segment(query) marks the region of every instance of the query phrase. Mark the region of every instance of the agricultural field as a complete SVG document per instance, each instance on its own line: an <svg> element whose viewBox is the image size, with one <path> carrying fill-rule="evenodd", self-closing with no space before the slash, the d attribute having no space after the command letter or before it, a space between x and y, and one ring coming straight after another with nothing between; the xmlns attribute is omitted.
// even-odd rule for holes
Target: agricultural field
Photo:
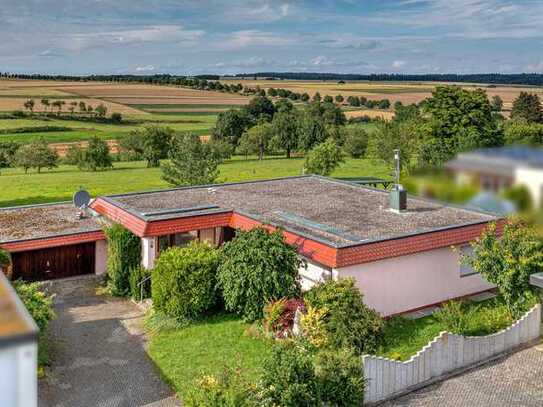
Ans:
<svg viewBox="0 0 543 407"><path fill-rule="evenodd" d="M442 83L430 82L377 82L355 81L340 84L336 81L305 81L283 80L248 80L231 79L221 81L228 84L241 83L246 86L254 87L258 86L263 89L274 88L281 88L301 93L307 92L311 97L318 91L322 96L327 95L335 96L341 94L345 99L350 96L362 96L372 100L389 99L393 103L400 100L403 104L417 103L430 96L431 92ZM481 84L477 85L467 84L460 84L463 88L472 89L479 87L485 89L489 97L498 95L504 100L504 110L510 110L513 101L521 91L539 94L540 98L543 98L543 88L534 87L489 85Z"/></svg>

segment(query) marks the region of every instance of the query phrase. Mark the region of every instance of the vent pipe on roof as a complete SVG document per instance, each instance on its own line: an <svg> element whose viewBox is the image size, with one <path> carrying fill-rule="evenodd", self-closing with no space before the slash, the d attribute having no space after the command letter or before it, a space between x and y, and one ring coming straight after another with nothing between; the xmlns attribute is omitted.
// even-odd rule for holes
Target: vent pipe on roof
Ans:
<svg viewBox="0 0 543 407"><path fill-rule="evenodd" d="M395 172L395 183L393 188L390 193L389 198L390 210L397 212L401 212L407 210L407 193L404 189L400 182L400 150L394 150Z"/></svg>

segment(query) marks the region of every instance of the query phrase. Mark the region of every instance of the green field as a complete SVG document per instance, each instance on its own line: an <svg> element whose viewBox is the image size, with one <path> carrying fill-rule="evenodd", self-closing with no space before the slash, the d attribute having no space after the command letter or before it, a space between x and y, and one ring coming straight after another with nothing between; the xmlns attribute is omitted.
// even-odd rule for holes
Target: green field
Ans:
<svg viewBox="0 0 543 407"><path fill-rule="evenodd" d="M0 119L0 129L6 134L0 134L0 141L13 141L22 143L29 142L34 139L43 137L48 143L65 143L86 140L95 136L107 140L120 138L132 130L150 123L167 126L178 132L190 132L200 135L210 134L216 120L217 113L211 114L196 114L180 112L173 115L154 114L126 117L126 124L112 124L94 123L74 120L44 119L40 118L24 119ZM23 133L9 133L10 129L14 131L19 128L43 127L48 126L69 127L69 131L55 131Z"/></svg>
<svg viewBox="0 0 543 407"><path fill-rule="evenodd" d="M161 177L161 170L157 168L147 169L144 162L116 162L113 170L100 172L86 172L80 171L74 166L60 166L52 170L45 170L40 174L32 171L25 175L23 169L11 168L2 170L0 177L0 206L9 206L40 203L70 200L73 193L81 187L88 189L92 196L157 189L169 187ZM282 177L302 174L303 158L268 158L262 161L254 159L245 160L239 156L220 165L219 182L229 182ZM364 159L349 159L332 175L339 177L355 177L370 176L390 178L391 171L380 164Z"/></svg>

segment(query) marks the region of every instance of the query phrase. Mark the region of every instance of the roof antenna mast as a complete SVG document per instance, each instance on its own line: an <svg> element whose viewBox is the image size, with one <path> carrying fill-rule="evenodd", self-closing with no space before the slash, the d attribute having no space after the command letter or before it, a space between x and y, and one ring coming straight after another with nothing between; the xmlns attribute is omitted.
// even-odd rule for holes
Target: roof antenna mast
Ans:
<svg viewBox="0 0 543 407"><path fill-rule="evenodd" d="M394 156L395 176L395 189L399 189L400 185L400 150L395 148L394 152Z"/></svg>

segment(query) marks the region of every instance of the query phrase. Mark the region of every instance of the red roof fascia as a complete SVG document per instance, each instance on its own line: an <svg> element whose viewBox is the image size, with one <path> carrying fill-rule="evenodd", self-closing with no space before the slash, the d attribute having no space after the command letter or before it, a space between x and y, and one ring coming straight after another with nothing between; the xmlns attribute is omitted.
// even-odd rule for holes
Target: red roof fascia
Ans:
<svg viewBox="0 0 543 407"><path fill-rule="evenodd" d="M67 235L48 238L27 240L4 243L0 246L11 253L17 252L56 247L84 243L102 240L106 240L103 231L95 231L93 232L85 232L71 235Z"/></svg>
<svg viewBox="0 0 543 407"><path fill-rule="evenodd" d="M146 236L145 235L147 224L148 223L143 220L123 209L116 206L107 201L100 198L98 198L91 204L91 208L113 222L119 223L136 235L140 237Z"/></svg>
<svg viewBox="0 0 543 407"><path fill-rule="evenodd" d="M464 226L405 237L345 248L340 248L338 252L337 267L342 267L411 254L451 246L465 244L477 239L488 226L488 223ZM505 222L502 220L497 222L497 234L502 233Z"/></svg>
<svg viewBox="0 0 543 407"><path fill-rule="evenodd" d="M158 236L167 234L180 233L195 230L208 229L216 227L220 227L229 226L232 212L224 212L226 213L210 214L174 219L148 222L145 232L145 236Z"/></svg>

